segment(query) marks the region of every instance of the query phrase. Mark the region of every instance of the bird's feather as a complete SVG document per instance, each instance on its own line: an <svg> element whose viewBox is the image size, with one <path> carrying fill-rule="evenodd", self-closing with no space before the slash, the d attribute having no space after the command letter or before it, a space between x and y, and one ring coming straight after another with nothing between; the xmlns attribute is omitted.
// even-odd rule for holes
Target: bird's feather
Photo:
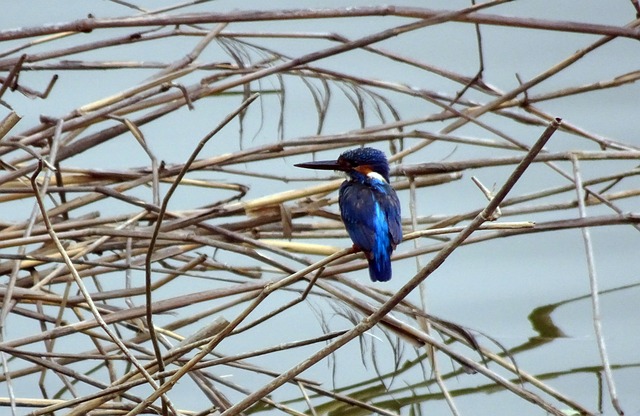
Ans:
<svg viewBox="0 0 640 416"><path fill-rule="evenodd" d="M395 247L402 239L400 204L395 192L386 182L375 179L368 179L362 182L356 181L346 181L340 188L339 202L342 218L349 235L356 246L364 252L369 262L370 278L375 281L388 281L391 277L391 264L390 259L391 253Z"/></svg>

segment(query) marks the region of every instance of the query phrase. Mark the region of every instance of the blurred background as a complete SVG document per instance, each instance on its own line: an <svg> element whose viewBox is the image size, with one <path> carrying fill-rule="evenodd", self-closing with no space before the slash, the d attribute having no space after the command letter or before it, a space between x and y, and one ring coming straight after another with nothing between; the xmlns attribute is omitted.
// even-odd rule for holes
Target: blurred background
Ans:
<svg viewBox="0 0 640 416"><path fill-rule="evenodd" d="M640 414L638 342L640 337L638 260L638 189L640 65L637 1L493 1L475 5L461 1L350 2L122 1L30 1L6 3L0 21L0 119L6 120L0 138L0 258L2 382L0 400L4 414L66 414L74 407L93 414L125 414L153 391L148 384L125 387L126 397L86 402L133 368L102 328L85 329L78 322L92 322L92 312L43 223L30 180L39 159L49 160L56 171L46 169L37 177L47 215L102 316L135 357L145 364L156 358L145 314L145 263L150 242L155 246L150 271L158 344L163 353L208 324L229 322L247 313L235 331L215 341L215 348L202 361L211 367L189 371L167 394L172 408L189 415L223 412L282 373L331 344L337 332L351 329L412 278L457 231L403 241L394 254L394 279L384 284L370 282L362 255L349 255L329 264L304 300L298 303L316 269L257 303L262 289L352 244L340 222L336 196L341 174L296 169L294 163L337 158L342 151L365 144L386 151L392 166L392 181L402 202L404 233L467 225L488 202L471 177L496 192L526 152L556 116L564 122L545 147L545 162L532 163L506 199L498 222L506 229L477 231L391 313L393 318L446 344L450 350L434 352L420 338L381 324L322 360L245 411L270 414L573 414ZM540 398L537 403L481 374L467 374L450 354L462 354ZM181 169L189 169L169 199L157 240L151 240L162 203ZM231 118L204 145L193 163L186 164L199 143L227 117ZM199 351L195 346L175 361L167 360L167 371L178 369ZM586 216L579 214L576 178L586 186ZM594 331L594 281L597 285L601 337ZM456 325L430 327L417 310ZM470 348L459 333L474 337L485 353ZM233 117L234 111L256 93L260 96ZM506 357L504 368L491 353ZM609 370L604 372L602 345Z"/></svg>

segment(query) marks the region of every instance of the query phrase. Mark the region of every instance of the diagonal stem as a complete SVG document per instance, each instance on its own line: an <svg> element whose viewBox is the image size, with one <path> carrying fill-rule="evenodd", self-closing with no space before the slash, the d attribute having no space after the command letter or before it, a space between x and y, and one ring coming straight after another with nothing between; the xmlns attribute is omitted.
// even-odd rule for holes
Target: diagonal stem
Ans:
<svg viewBox="0 0 640 416"><path fill-rule="evenodd" d="M505 183L481 213L460 233L448 244L421 270L392 297L375 312L362 320L359 324L329 345L284 373L222 413L223 416L235 415L247 409L259 400L285 383L290 379L298 375L341 347L370 329L376 324L422 282L429 276L463 243L465 239L486 221L496 209L560 125L561 120L556 118L547 128L525 156ZM549 412L561 416L562 412L531 393L527 393L527 399L535 402ZM504 386L515 392L515 389L511 383L507 384L491 372L493 380L502 382ZM488 371L485 375L489 376Z"/></svg>

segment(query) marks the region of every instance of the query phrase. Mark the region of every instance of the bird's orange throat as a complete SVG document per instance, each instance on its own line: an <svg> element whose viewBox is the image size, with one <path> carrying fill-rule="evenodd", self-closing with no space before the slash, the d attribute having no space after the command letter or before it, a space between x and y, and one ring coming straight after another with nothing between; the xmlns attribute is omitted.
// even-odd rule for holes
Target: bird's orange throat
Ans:
<svg viewBox="0 0 640 416"><path fill-rule="evenodd" d="M370 178L378 180L382 182L386 182L385 178L381 175L373 170L370 165L361 165L356 167L355 166L354 170Z"/></svg>

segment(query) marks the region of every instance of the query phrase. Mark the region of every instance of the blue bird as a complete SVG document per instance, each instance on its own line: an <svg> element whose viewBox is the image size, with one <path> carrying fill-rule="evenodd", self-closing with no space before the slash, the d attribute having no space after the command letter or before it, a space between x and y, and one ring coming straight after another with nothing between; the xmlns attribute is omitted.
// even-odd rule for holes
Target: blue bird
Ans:
<svg viewBox="0 0 640 416"><path fill-rule="evenodd" d="M391 264L391 253L402 240L402 233L400 203L395 191L389 184L389 166L385 155L382 151L372 148L367 147L344 151L336 161L320 161L303 163L294 165L302 168L344 171L349 178L339 188L339 204L342 220L355 248L364 252L369 264L369 274L372 281L389 281L392 275Z"/></svg>

